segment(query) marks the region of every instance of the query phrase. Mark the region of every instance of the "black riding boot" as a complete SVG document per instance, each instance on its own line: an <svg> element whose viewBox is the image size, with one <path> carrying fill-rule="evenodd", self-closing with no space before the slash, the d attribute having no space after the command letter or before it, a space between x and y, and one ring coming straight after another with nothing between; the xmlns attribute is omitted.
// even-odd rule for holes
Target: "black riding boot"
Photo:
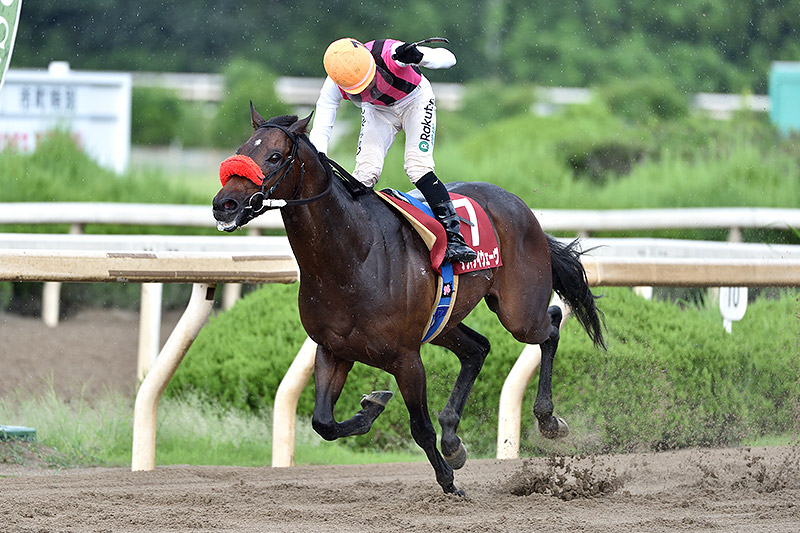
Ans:
<svg viewBox="0 0 800 533"><path fill-rule="evenodd" d="M444 259L444 263L460 262L465 263L475 261L477 254L466 243L460 233L460 220L450 199L445 186L436 176L433 172L429 172L417 181L416 186L423 195L430 206L435 216L445 229L447 238L447 247Z"/></svg>

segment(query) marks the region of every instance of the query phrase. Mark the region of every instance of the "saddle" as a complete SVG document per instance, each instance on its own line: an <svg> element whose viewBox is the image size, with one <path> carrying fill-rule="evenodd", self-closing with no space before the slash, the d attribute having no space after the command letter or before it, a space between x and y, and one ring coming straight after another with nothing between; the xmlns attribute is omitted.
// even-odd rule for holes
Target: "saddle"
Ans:
<svg viewBox="0 0 800 533"><path fill-rule="evenodd" d="M450 193L451 201L462 220L461 233L465 240L477 254L476 260L469 263L443 263L446 247L446 234L444 228L435 218L428 204L413 195L390 189L384 189L375 193L404 216L424 241L430 252L431 265L439 275L437 282L437 295L431 315L429 326L422 339L422 344L427 343L438 335L447 323L455 302L458 284L458 275L477 270L499 267L502 263L495 234L488 217L482 207L469 197Z"/></svg>

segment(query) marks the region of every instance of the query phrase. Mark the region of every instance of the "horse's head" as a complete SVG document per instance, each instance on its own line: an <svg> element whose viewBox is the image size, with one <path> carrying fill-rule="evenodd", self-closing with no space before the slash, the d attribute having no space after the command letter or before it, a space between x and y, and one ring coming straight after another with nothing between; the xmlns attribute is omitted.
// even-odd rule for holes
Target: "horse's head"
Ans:
<svg viewBox="0 0 800 533"><path fill-rule="evenodd" d="M281 116L266 120L255 110L251 101L251 118L255 133L237 150L236 155L224 161L220 167L220 177L223 187L213 199L213 212L218 229L230 232L244 225L257 216L269 209L286 205L286 201L290 202L298 195L304 169L303 163L297 159L300 149L307 150L311 148L310 142L301 143L311 115L298 121L297 116Z"/></svg>

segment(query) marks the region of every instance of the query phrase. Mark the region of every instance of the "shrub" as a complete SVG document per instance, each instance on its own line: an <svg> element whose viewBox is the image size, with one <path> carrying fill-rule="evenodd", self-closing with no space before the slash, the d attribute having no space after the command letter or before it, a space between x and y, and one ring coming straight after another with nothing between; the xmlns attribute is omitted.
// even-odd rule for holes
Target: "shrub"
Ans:
<svg viewBox="0 0 800 533"><path fill-rule="evenodd" d="M525 85L512 85L497 79L491 79L483 82L468 84L465 89L463 106L460 112L467 116L477 124L484 125L512 116L528 113L534 102L534 92L532 87Z"/></svg>
<svg viewBox="0 0 800 533"><path fill-rule="evenodd" d="M629 80L619 80L598 89L601 98L614 113L636 121L645 123L652 122L653 118L664 120L672 120L684 117L689 114L689 103L686 94L681 92L668 80L661 77L652 76Z"/></svg>
<svg viewBox="0 0 800 533"><path fill-rule="evenodd" d="M754 303L743 321L735 324L732 336L724 332L718 311L640 299L626 289L608 289L600 303L608 325L609 351L598 353L574 319L566 322L553 375L556 413L574 422L574 436L560 445L583 451L666 449L689 446L736 444L745 436L790 431L800 413L796 329L798 307L794 296ZM295 286L268 286L243 298L232 310L216 317L201 332L166 392L172 395L195 391L237 408L259 411L271 406L277 387L306 336L299 326ZM500 325L495 316L481 304L465 322L488 337L493 347L470 397L459 430L471 451L480 455L494 454L500 388L522 348ZM369 434L347 440L352 447L412 448L406 409L399 396L390 403ZM459 369L456 357L439 347L424 345L423 358L427 370L429 403L433 420L444 405ZM349 376L336 410L340 420L355 414L361 394L384 388L398 393L393 377L382 371L356 363ZM543 453L552 445L537 434L532 411L537 379L532 380L523 405L523 453ZM309 417L313 408L313 385L306 386L297 408L300 416Z"/></svg>
<svg viewBox="0 0 800 533"><path fill-rule="evenodd" d="M174 141L178 135L178 129L181 117L181 101L176 91L160 88L134 88L132 95L131 124L131 143L136 144L147 144L166 145Z"/></svg>
<svg viewBox="0 0 800 533"><path fill-rule="evenodd" d="M275 90L276 75L271 69L261 63L237 58L225 69L225 91L214 121L215 129L213 133L217 145L221 147L235 147L245 141L252 133L249 104L252 101L256 108L265 118L288 113L290 109L278 99Z"/></svg>

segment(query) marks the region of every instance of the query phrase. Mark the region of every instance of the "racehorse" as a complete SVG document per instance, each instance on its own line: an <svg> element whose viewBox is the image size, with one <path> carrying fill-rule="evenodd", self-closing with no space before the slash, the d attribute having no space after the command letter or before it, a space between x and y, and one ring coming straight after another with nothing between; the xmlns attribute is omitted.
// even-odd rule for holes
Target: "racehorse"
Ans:
<svg viewBox="0 0 800 533"><path fill-rule="evenodd" d="M466 449L456 433L465 403L491 346L486 338L462 323L482 298L518 342L541 345L540 377L534 410L541 434L551 439L568 433L567 423L553 415L551 384L552 366L559 339L560 309L549 304L553 290L567 303L596 346L604 348L601 316L587 282L576 241L566 245L545 234L528 206L520 198L496 186L478 181L448 184L450 191L476 199L493 223L504 266L461 274L456 301L447 325L431 342L452 351L460 360L460 370L447 403L438 418L442 429L441 454L437 448L436 432L428 412L425 371L420 354L422 335L428 324L438 285L427 247L410 225L371 189L359 190L333 172L330 159L316 150L305 134L311 115L300 120L295 116L279 116L266 121L250 103L253 134L237 151L254 169L227 177L212 203L219 230L233 231L270 208L280 208L287 236L300 269L299 310L303 328L318 345L315 357L315 405L311 424L324 440L367 433L392 394L385 390L366 395L357 414L339 423L334 417L334 408L354 361L370 365L393 375L409 412L412 438L424 450L444 493L465 494L454 485L454 469L462 467L466 459Z"/></svg>

